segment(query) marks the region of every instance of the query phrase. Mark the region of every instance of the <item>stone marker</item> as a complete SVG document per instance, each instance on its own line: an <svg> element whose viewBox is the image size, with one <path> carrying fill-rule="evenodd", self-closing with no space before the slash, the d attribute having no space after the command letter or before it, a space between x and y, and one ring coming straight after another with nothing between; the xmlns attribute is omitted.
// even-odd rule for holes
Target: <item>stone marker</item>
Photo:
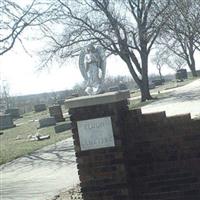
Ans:
<svg viewBox="0 0 200 200"><path fill-rule="evenodd" d="M7 109L5 112L5 114L10 114L12 118L19 118L20 117L20 113L18 108L9 108L11 109Z"/></svg>
<svg viewBox="0 0 200 200"><path fill-rule="evenodd" d="M64 105L65 99L61 99L57 101L57 104L60 105Z"/></svg>
<svg viewBox="0 0 200 200"><path fill-rule="evenodd" d="M188 78L187 70L185 69L181 69L177 70L175 75L177 80L182 81L185 79L189 79Z"/></svg>
<svg viewBox="0 0 200 200"><path fill-rule="evenodd" d="M38 136L38 141L49 139L50 139L50 135L47 135L43 136Z"/></svg>
<svg viewBox="0 0 200 200"><path fill-rule="evenodd" d="M50 107L49 106L49 110L50 116L51 116L55 118L56 122L60 122L65 121L64 117L63 116L62 110L60 105L55 105Z"/></svg>
<svg viewBox="0 0 200 200"><path fill-rule="evenodd" d="M38 105L34 105L34 111L37 112L41 112L46 110L47 109L45 104L36 104Z"/></svg>
<svg viewBox="0 0 200 200"><path fill-rule="evenodd" d="M39 128L41 128L51 126L56 125L56 122L54 117L47 117L49 118L44 118L39 120L39 126L40 124Z"/></svg>
<svg viewBox="0 0 200 200"><path fill-rule="evenodd" d="M71 122L67 122L69 123L59 124L54 127L55 133L59 133L64 131L71 130L72 126L71 127Z"/></svg>
<svg viewBox="0 0 200 200"><path fill-rule="evenodd" d="M5 115L0 115L0 130L7 129L8 128L12 128L16 126L13 122L13 120L10 114L3 114Z"/></svg>
<svg viewBox="0 0 200 200"><path fill-rule="evenodd" d="M113 92L118 91L121 89L117 86L113 86L115 87L110 87L109 90L109 92Z"/></svg>
<svg viewBox="0 0 200 200"><path fill-rule="evenodd" d="M128 88L126 84L122 82L120 82L119 87L120 90L128 90Z"/></svg>

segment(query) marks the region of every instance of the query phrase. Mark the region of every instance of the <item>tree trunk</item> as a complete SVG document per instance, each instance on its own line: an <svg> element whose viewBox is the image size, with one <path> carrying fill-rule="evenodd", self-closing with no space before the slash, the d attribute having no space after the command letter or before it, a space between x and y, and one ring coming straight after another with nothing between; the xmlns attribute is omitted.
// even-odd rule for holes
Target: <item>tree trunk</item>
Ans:
<svg viewBox="0 0 200 200"><path fill-rule="evenodd" d="M158 69L161 82L163 79L161 71L161 68L159 67Z"/></svg>
<svg viewBox="0 0 200 200"><path fill-rule="evenodd" d="M197 77L197 75L195 63L194 57L192 55L191 60L191 64L189 65L190 71L191 69L192 75L193 77Z"/></svg>
<svg viewBox="0 0 200 200"><path fill-rule="evenodd" d="M141 97L141 101L144 102L144 101L153 99L151 95L150 94L149 88L147 83L149 83L143 80L141 86L140 85Z"/></svg>
<svg viewBox="0 0 200 200"><path fill-rule="evenodd" d="M139 85L141 92L141 101L143 102L147 100L151 100L152 98L151 94L150 96L149 86L148 71L148 52L147 54L144 50L141 55L142 69L142 81L140 87Z"/></svg>
<svg viewBox="0 0 200 200"><path fill-rule="evenodd" d="M189 48L189 59L190 57L189 67L192 73L193 78L194 77L197 77L196 66L194 57L194 53L193 40L190 40L189 43L190 47Z"/></svg>

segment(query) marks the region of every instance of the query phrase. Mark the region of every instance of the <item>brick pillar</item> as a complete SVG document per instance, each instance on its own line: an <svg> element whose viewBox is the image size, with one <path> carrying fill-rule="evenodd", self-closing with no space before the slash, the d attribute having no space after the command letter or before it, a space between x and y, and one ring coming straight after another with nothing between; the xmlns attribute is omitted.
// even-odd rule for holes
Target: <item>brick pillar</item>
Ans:
<svg viewBox="0 0 200 200"><path fill-rule="evenodd" d="M123 92L114 92L88 97L81 97L65 101L66 108L69 108L69 113L71 116L73 136L77 160L77 164L80 181L81 189L84 200L131 200L129 186L127 180L127 174L124 162L123 131L123 124L124 120L123 113L128 111L127 100L129 96L129 91Z"/></svg>

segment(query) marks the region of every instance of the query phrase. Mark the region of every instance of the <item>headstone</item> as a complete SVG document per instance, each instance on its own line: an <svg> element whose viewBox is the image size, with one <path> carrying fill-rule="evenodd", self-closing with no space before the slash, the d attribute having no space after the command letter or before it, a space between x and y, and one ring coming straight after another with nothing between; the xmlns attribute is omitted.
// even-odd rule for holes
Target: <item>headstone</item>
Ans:
<svg viewBox="0 0 200 200"><path fill-rule="evenodd" d="M176 79L182 81L183 81L183 80L188 78L187 71L186 69L179 69L181 70L177 70L176 75Z"/></svg>
<svg viewBox="0 0 200 200"><path fill-rule="evenodd" d="M77 97L79 97L79 94L77 93L72 93L71 97L72 95L72 98Z"/></svg>
<svg viewBox="0 0 200 200"><path fill-rule="evenodd" d="M65 121L64 117L63 116L62 110L60 105L55 105L50 107L49 106L49 110L50 116L51 116L55 118L56 122L60 122Z"/></svg>
<svg viewBox="0 0 200 200"><path fill-rule="evenodd" d="M155 89L155 84L153 83L149 83L149 89Z"/></svg>
<svg viewBox="0 0 200 200"><path fill-rule="evenodd" d="M113 92L118 91L121 89L117 86L113 86L115 87L110 87L109 90L109 92Z"/></svg>
<svg viewBox="0 0 200 200"><path fill-rule="evenodd" d="M157 80L152 80L152 83L156 86L163 85L165 81L164 79L155 79Z"/></svg>
<svg viewBox="0 0 200 200"><path fill-rule="evenodd" d="M128 88L126 84L124 83L120 83L119 85L119 89L122 90L128 90Z"/></svg>
<svg viewBox="0 0 200 200"><path fill-rule="evenodd" d="M3 114L5 115L0 115L0 130L7 129L8 128L12 128L16 126L13 122L13 119L10 114Z"/></svg>
<svg viewBox="0 0 200 200"><path fill-rule="evenodd" d="M37 112L41 112L46 110L47 109L45 104L36 104L38 105L34 105L34 111Z"/></svg>
<svg viewBox="0 0 200 200"><path fill-rule="evenodd" d="M39 141L43 140L50 139L50 135L46 135L44 136L38 136L38 139Z"/></svg>
<svg viewBox="0 0 200 200"><path fill-rule="evenodd" d="M57 101L58 105L64 105L65 99L61 99Z"/></svg>
<svg viewBox="0 0 200 200"><path fill-rule="evenodd" d="M51 126L56 125L56 122L54 117L47 117L49 118L44 118L39 120L39 128L41 128Z"/></svg>
<svg viewBox="0 0 200 200"><path fill-rule="evenodd" d="M59 124L54 127L55 133L58 133L63 132L69 130L71 130L72 126L71 127L71 122L69 122L67 123Z"/></svg>
<svg viewBox="0 0 200 200"><path fill-rule="evenodd" d="M7 109L5 112L5 114L10 114L12 118L19 118L20 117L20 113L18 108L9 108L11 109Z"/></svg>

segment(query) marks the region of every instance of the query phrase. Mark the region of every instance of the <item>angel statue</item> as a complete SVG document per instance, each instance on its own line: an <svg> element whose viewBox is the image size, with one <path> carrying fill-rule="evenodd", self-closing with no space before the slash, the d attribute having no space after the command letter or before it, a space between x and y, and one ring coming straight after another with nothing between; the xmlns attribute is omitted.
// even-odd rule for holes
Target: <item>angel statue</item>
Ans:
<svg viewBox="0 0 200 200"><path fill-rule="evenodd" d="M85 90L87 94L92 95L98 94L101 93L102 88L101 87L103 81L105 77L106 65L106 61L105 52L102 47L98 46L97 45L96 49L92 43L82 50L79 56L79 67L82 75L86 82L86 88Z"/></svg>

